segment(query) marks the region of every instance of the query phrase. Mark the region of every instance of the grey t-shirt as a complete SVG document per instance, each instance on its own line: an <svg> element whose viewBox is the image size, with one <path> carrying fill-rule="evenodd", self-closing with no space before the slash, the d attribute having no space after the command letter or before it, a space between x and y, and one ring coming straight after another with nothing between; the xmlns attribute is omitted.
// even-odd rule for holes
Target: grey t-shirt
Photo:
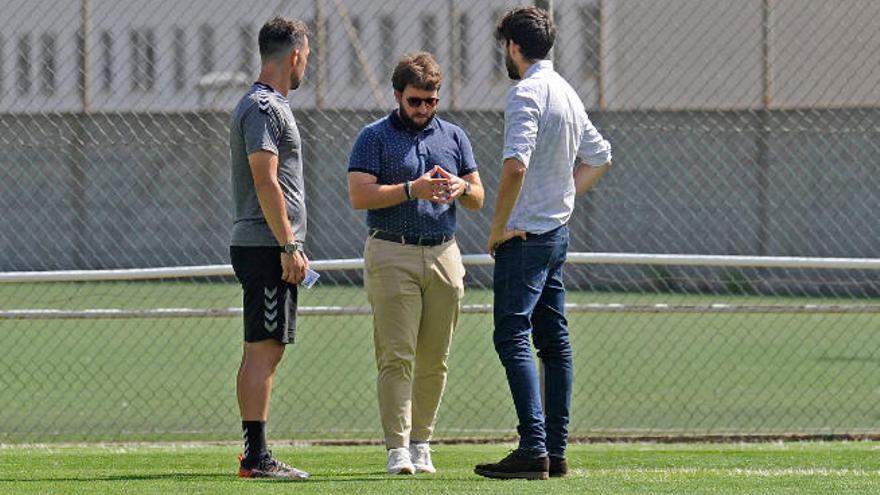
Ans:
<svg viewBox="0 0 880 495"><path fill-rule="evenodd" d="M255 190L253 177L247 155L260 150L268 151L278 156L278 180L284 195L288 218L298 245L304 243L306 238L306 211L302 161L302 143L288 99L267 85L256 82L240 101L233 114L230 131L230 146L231 172L234 206L234 223L231 242L232 246L277 246L278 242L264 218Z"/></svg>

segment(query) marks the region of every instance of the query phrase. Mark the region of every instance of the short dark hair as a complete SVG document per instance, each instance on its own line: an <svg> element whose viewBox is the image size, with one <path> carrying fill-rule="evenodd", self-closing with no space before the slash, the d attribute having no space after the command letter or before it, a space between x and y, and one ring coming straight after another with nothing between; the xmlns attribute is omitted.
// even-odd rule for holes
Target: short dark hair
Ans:
<svg viewBox="0 0 880 495"><path fill-rule="evenodd" d="M552 19L545 10L531 6L512 8L506 12L496 25L495 38L505 43L510 40L514 41L520 48L523 55L530 60L545 59L554 45L556 34L556 28Z"/></svg>
<svg viewBox="0 0 880 495"><path fill-rule="evenodd" d="M420 89L430 91L437 90L441 87L442 74L439 66L431 54L427 52L417 52L404 55L399 61L392 75L392 82L393 88L397 91L402 92L408 84Z"/></svg>
<svg viewBox="0 0 880 495"><path fill-rule="evenodd" d="M260 55L262 60L266 60L288 55L291 50L302 48L309 33L309 29L305 23L301 21L277 16L267 22L260 30L258 38Z"/></svg>

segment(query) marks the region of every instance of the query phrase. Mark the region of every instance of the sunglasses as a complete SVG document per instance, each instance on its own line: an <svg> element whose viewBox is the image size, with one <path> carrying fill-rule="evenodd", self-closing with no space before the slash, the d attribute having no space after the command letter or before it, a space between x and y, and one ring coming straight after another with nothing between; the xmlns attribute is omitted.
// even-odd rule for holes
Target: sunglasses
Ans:
<svg viewBox="0 0 880 495"><path fill-rule="evenodd" d="M434 107L439 103L439 98L431 97L426 98L414 97L407 97L406 100L409 106L415 108L419 108L422 104L426 104L429 107Z"/></svg>

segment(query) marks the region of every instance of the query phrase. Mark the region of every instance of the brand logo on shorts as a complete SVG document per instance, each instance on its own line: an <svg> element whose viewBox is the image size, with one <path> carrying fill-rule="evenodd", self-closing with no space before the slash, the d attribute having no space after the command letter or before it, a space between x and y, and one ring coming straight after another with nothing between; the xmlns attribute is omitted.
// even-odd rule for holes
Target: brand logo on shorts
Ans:
<svg viewBox="0 0 880 495"><path fill-rule="evenodd" d="M268 288L264 288L264 293L265 297L264 302L264 326L265 330L271 333L277 329L277 320L278 312L276 308L277 306L277 287L273 287L271 290Z"/></svg>

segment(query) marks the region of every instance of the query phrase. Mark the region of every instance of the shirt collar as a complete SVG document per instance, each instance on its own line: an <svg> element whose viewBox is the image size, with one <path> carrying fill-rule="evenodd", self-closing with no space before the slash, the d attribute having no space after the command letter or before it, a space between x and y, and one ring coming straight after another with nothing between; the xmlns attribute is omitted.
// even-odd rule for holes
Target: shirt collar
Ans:
<svg viewBox="0 0 880 495"><path fill-rule="evenodd" d="M437 129L438 123L436 114L427 127L418 133L411 130L405 125L398 114L398 110L393 110L389 115L389 121L394 128L400 131L413 135L428 133L432 133Z"/></svg>
<svg viewBox="0 0 880 495"><path fill-rule="evenodd" d="M532 65L525 73L522 78L524 79L528 78L540 71L549 70L553 70L553 62L550 60L540 60Z"/></svg>
<svg viewBox="0 0 880 495"><path fill-rule="evenodd" d="M287 98L271 86L267 84L260 81L255 81L253 84L254 87L261 89L266 90L276 95L278 97L287 100Z"/></svg>

